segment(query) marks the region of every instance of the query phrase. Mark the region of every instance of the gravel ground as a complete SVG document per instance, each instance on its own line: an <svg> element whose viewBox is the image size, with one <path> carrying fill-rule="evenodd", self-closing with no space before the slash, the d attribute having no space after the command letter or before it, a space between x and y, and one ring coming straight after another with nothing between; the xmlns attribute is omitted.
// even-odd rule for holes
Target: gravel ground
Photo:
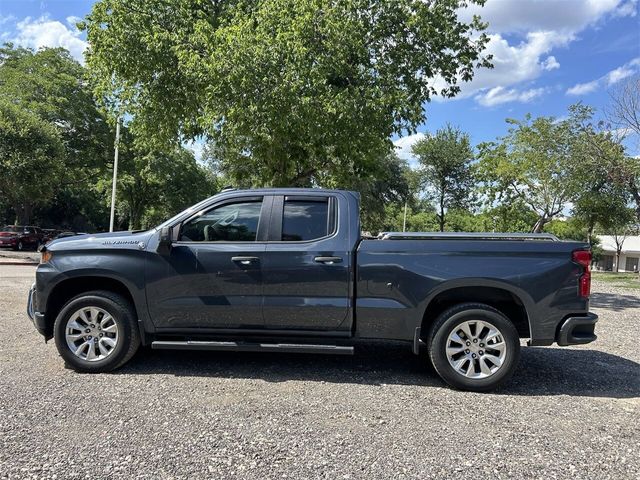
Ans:
<svg viewBox="0 0 640 480"><path fill-rule="evenodd" d="M597 343L578 348L525 348L514 381L494 395L459 392L448 388L404 346L385 344L360 348L354 357L306 355L166 352L143 350L126 366L114 374L80 375L64 368L53 344L45 345L24 316L25 295L31 280L32 267L0 268L0 478L327 478L331 479L484 477L489 478L640 478L640 357L636 332L639 326L640 300L635 292L594 282L593 308L600 316Z"/></svg>

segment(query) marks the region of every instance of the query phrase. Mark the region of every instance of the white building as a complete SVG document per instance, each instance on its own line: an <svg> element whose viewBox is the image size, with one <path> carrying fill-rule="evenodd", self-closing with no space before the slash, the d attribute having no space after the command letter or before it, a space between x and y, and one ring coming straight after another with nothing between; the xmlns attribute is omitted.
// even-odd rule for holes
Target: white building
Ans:
<svg viewBox="0 0 640 480"><path fill-rule="evenodd" d="M621 237L617 237L618 243L622 243L622 249L620 254L618 272L638 272L638 268L640 261L640 236L628 236L624 238L620 236ZM598 262L594 265L594 269L604 271L616 271L616 238L609 235L598 235L603 250L603 254Z"/></svg>

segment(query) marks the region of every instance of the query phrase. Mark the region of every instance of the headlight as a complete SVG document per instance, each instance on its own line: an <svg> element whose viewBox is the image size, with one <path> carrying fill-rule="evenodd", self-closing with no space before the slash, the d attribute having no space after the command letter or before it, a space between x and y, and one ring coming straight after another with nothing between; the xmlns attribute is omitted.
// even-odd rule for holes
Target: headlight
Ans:
<svg viewBox="0 0 640 480"><path fill-rule="evenodd" d="M51 252L47 250L43 250L41 251L41 255L40 264L49 262L52 258L53 256L52 252Z"/></svg>

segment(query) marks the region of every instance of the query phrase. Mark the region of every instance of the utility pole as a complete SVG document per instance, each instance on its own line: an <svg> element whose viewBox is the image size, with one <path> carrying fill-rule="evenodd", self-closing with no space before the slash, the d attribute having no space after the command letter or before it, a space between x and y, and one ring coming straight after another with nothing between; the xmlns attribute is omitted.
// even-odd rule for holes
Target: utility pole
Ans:
<svg viewBox="0 0 640 480"><path fill-rule="evenodd" d="M112 187L111 206L110 221L110 226L109 231L113 233L114 221L115 208L116 192L116 187L118 164L119 143L120 131L120 117L117 118L115 143L114 160L113 180Z"/></svg>
<svg viewBox="0 0 640 480"><path fill-rule="evenodd" d="M404 211L403 228L403 232L406 232L406 228L407 212L407 201L405 201Z"/></svg>

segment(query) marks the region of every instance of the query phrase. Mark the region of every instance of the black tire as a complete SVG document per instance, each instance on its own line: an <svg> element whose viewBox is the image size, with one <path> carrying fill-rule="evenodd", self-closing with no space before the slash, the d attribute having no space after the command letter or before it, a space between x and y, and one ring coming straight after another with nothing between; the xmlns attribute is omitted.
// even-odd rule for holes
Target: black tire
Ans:
<svg viewBox="0 0 640 480"><path fill-rule="evenodd" d="M115 370L127 362L136 352L140 344L140 336L134 308L127 299L115 293L108 291L90 291L79 295L73 298L62 308L55 321L54 328L55 343L59 353L69 367L79 372L99 373ZM118 340L112 352L103 359L94 361L89 361L76 356L71 350L67 344L65 336L65 328L70 317L79 309L87 306L95 306L103 309L111 315L117 325L118 331Z"/></svg>
<svg viewBox="0 0 640 480"><path fill-rule="evenodd" d="M22 241L20 240L19 240L15 248L15 250L20 251L24 250L24 245Z"/></svg>
<svg viewBox="0 0 640 480"><path fill-rule="evenodd" d="M480 392L490 391L498 388L508 381L516 369L520 355L520 341L518 333L512 322L501 312L490 306L478 303L464 303L453 306L440 314L433 324L428 334L427 341L431 363L438 374L446 383L457 389ZM447 342L450 334L457 325L470 320L482 320L490 323L499 330L506 345L506 353L503 363L496 372L484 378L469 378L456 370L449 362L446 352Z"/></svg>

